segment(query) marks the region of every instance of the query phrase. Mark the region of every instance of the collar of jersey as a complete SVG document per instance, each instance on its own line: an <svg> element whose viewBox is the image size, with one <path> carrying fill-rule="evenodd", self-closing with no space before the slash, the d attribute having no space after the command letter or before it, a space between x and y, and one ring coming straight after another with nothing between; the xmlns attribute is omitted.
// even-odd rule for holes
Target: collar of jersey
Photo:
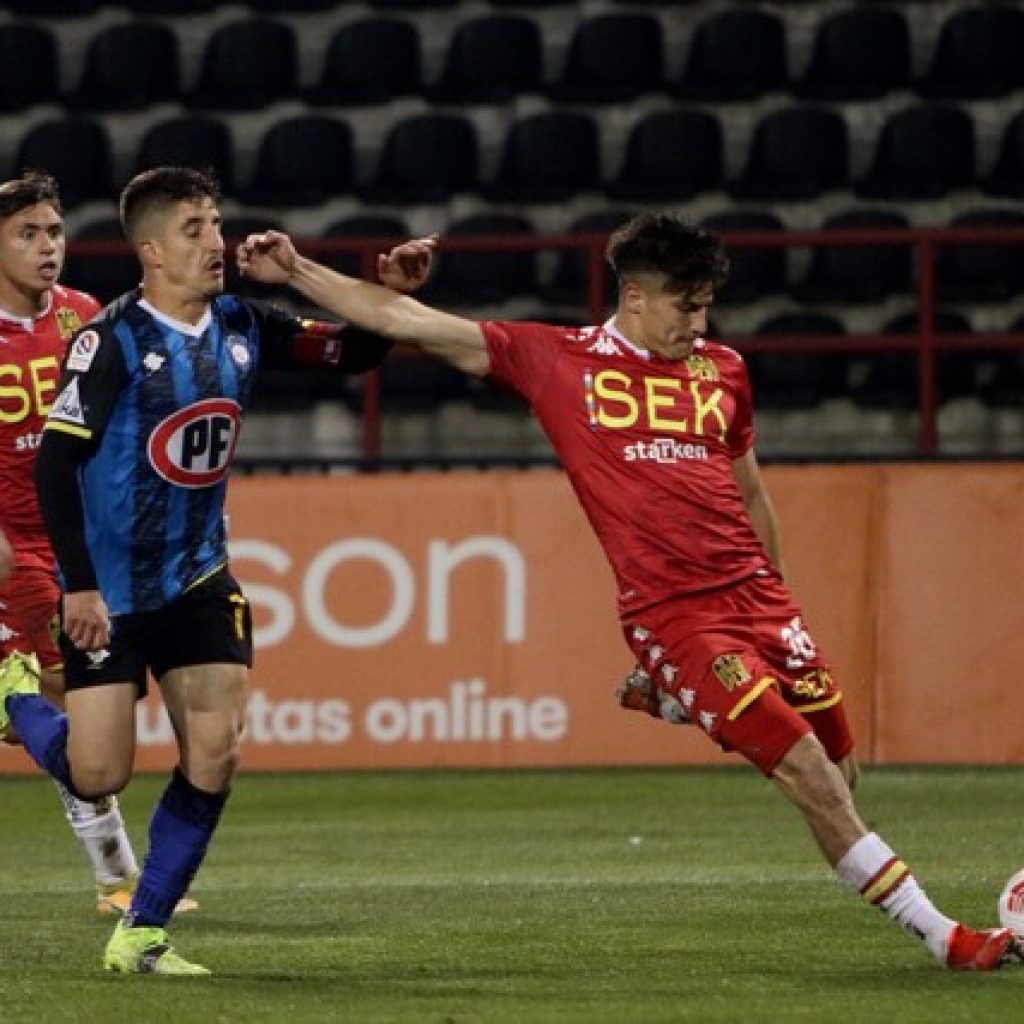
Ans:
<svg viewBox="0 0 1024 1024"><path fill-rule="evenodd" d="M212 318L212 313L209 306L200 321L195 325L180 321L161 312L145 299L140 297L137 304L156 320L176 331L196 338L201 337L210 325Z"/></svg>
<svg viewBox="0 0 1024 1024"><path fill-rule="evenodd" d="M622 332L614 326L614 318L609 318L603 325L602 330L631 351L639 358L650 361L654 356L652 352L636 345L626 338ZM693 348L695 353L704 346L705 342L703 338L696 338Z"/></svg>
<svg viewBox="0 0 1024 1024"><path fill-rule="evenodd" d="M51 289L45 294L47 295L45 308L38 313L28 317L20 316L0 308L0 321L16 324L27 332L31 332L35 322L44 317L50 312L53 304L53 293Z"/></svg>

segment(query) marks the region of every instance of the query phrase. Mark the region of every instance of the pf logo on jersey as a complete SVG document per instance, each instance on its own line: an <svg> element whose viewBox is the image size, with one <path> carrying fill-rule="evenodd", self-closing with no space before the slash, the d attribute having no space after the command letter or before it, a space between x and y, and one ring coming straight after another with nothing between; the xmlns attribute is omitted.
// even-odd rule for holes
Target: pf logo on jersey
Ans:
<svg viewBox="0 0 1024 1024"><path fill-rule="evenodd" d="M150 463L159 475L173 484L188 488L201 488L217 484L226 476L232 461L242 419L242 408L230 399L209 399L199 401L176 412L162 421L150 435L147 448Z"/></svg>

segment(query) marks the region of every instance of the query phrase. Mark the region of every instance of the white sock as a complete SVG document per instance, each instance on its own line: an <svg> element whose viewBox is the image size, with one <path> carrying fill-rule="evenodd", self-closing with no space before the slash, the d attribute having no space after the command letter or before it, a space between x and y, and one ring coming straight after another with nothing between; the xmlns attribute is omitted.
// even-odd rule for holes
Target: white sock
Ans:
<svg viewBox="0 0 1024 1024"><path fill-rule="evenodd" d="M138 875L138 865L124 826L117 800L113 796L94 802L81 800L68 791L61 783L56 782L63 803L67 819L84 850L89 861L97 884L105 887L127 881Z"/></svg>
<svg viewBox="0 0 1024 1024"><path fill-rule="evenodd" d="M849 849L836 867L837 875L842 882L859 893L897 922L910 934L922 940L940 963L945 963L949 937L957 923L938 911L906 866L877 834L870 833L859 840Z"/></svg>

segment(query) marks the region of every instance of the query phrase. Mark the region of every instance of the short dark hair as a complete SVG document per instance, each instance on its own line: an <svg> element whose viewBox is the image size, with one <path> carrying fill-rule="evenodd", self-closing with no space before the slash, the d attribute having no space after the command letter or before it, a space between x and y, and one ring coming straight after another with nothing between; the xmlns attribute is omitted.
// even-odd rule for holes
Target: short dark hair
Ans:
<svg viewBox="0 0 1024 1024"><path fill-rule="evenodd" d="M19 177L3 182L0 186L0 219L6 219L38 203L45 203L51 206L59 216L64 216L57 183L52 176L41 171L24 170Z"/></svg>
<svg viewBox="0 0 1024 1024"><path fill-rule="evenodd" d="M221 199L220 185L212 172L188 167L162 166L141 172L131 179L121 193L119 207L121 223L126 236L131 240L142 218L152 210L175 206L182 201L199 202L207 198L216 203Z"/></svg>
<svg viewBox="0 0 1024 1024"><path fill-rule="evenodd" d="M654 273L666 276L666 290L675 293L681 293L707 284L717 291L728 278L729 260L718 237L707 229L695 226L677 215L645 213L634 217L611 235L606 248L606 258L621 282L632 274Z"/></svg>

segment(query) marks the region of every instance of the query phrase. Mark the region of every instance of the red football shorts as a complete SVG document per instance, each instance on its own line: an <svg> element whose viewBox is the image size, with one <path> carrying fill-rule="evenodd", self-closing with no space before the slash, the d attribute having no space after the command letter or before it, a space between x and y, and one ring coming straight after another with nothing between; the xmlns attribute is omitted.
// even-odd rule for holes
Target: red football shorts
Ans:
<svg viewBox="0 0 1024 1024"><path fill-rule="evenodd" d="M57 620L60 597L58 585L51 569L30 564L18 563L10 580L0 588L0 659L15 651L37 655L44 669L59 669L62 664L62 657L56 643L54 630Z"/></svg>
<svg viewBox="0 0 1024 1024"><path fill-rule="evenodd" d="M677 700L690 718L724 749L738 751L768 776L795 741L813 731L835 763L852 751L853 741L842 705L842 696L817 645L802 622L802 615L783 583L776 576L759 576L715 591L671 599L622 623L627 642L664 697Z"/></svg>

